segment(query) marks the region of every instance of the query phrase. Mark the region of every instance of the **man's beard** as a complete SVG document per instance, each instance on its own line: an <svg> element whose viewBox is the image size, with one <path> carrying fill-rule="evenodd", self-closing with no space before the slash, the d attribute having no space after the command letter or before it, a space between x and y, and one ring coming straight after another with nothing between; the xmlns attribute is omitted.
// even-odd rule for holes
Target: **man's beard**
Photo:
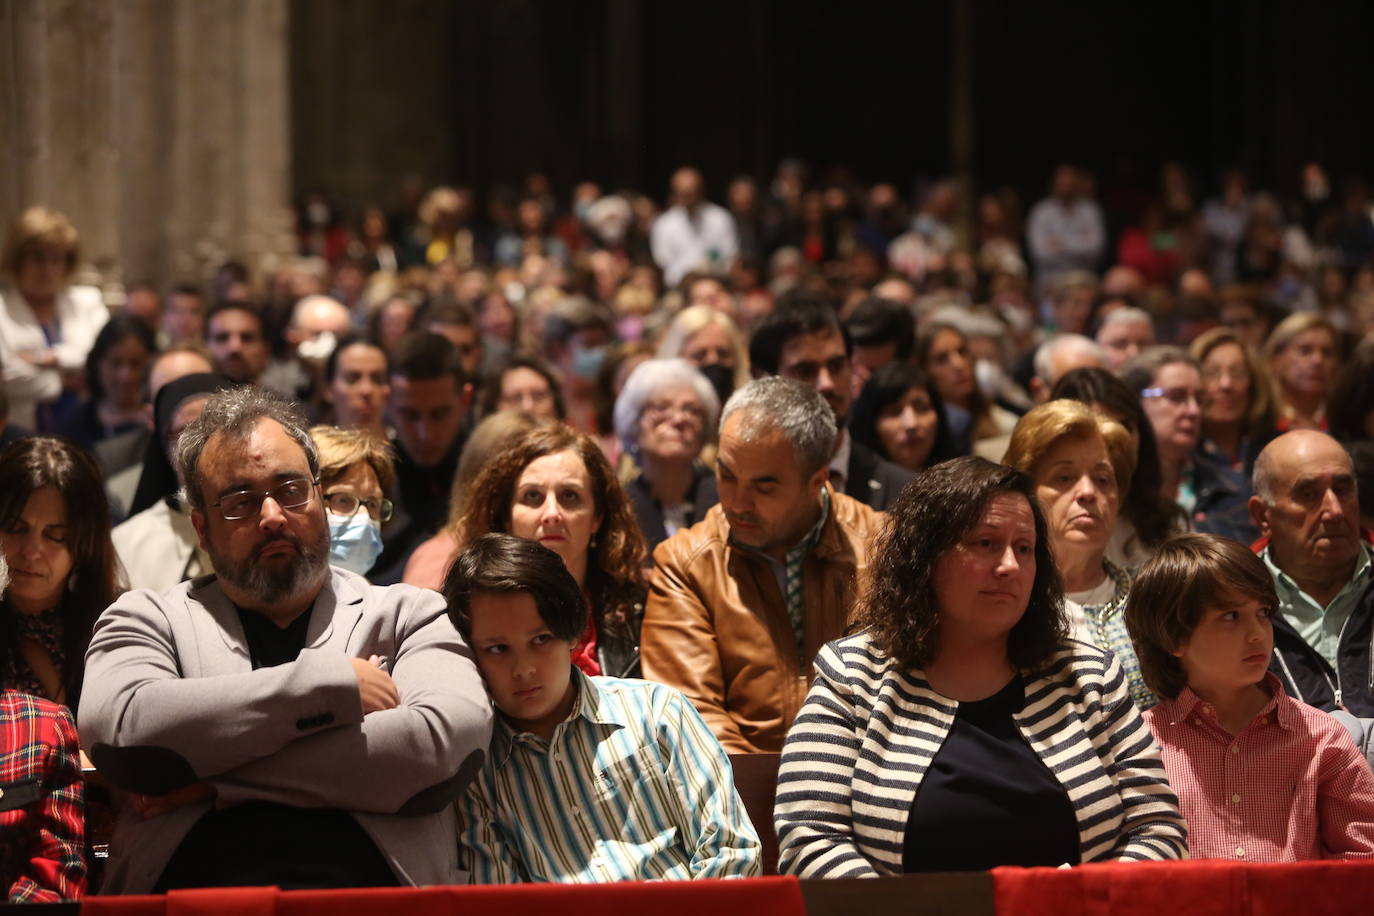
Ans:
<svg viewBox="0 0 1374 916"><path fill-rule="evenodd" d="M326 530L311 545L292 535L279 534L257 545L247 559L238 561L219 555L213 548L209 551L216 575L238 590L262 605L270 605L301 597L319 584L328 567L329 539ZM261 562L260 555L266 548L284 541L295 546L301 556L284 568L274 568Z"/></svg>

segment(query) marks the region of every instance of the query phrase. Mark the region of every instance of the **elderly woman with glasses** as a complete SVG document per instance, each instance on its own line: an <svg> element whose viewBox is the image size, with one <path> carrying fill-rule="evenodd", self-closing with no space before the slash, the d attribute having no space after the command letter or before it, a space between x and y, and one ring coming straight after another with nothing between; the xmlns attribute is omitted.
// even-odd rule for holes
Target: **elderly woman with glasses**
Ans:
<svg viewBox="0 0 1374 916"><path fill-rule="evenodd" d="M393 457L386 442L364 429L317 426L309 431L319 453L320 471L319 483L330 533L330 564L363 575L371 569L382 550L381 525L391 519L394 504L384 496L395 484Z"/></svg>
<svg viewBox="0 0 1374 916"><path fill-rule="evenodd" d="M712 472L698 460L721 409L713 385L686 359L653 359L641 364L630 374L614 406L615 430L638 472L625 488L632 508L651 552L660 542L700 520L717 500Z"/></svg>
<svg viewBox="0 0 1374 916"><path fill-rule="evenodd" d="M1155 435L1162 475L1161 495L1178 505L1192 531L1226 536L1248 543L1258 536L1249 518L1248 502L1251 492L1245 474L1230 472L1219 462L1198 460L1197 449L1201 439L1203 414L1202 403L1206 397L1201 366L1187 351L1175 346L1150 347L1121 368L1120 377L1140 398Z"/></svg>

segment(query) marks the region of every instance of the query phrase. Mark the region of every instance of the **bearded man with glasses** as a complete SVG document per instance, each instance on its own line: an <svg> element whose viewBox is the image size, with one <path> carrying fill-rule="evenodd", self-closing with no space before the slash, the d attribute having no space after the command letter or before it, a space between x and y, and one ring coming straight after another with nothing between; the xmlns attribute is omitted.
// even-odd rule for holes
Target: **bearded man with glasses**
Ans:
<svg viewBox="0 0 1374 916"><path fill-rule="evenodd" d="M329 566L330 543L315 447L293 405L250 386L215 394L178 442L176 457L195 529L217 572L159 594L142 589L125 594L100 617L91 644L79 725L93 761L113 785L135 795L121 812L103 892L135 893L201 886L268 885L297 888L455 883L452 803L479 767L490 735L490 707L468 649L449 621L440 596L407 586L372 587L361 576Z"/></svg>

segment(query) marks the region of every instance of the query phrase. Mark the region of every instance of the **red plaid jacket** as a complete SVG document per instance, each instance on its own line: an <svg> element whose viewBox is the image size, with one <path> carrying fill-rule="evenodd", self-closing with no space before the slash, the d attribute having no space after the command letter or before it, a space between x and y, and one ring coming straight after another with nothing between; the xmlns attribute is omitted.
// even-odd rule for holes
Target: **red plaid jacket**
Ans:
<svg viewBox="0 0 1374 916"><path fill-rule="evenodd" d="M86 865L84 855L84 787L76 729L69 709L49 701L10 690L0 691L0 817L0 881L10 903L51 902L81 898L86 888Z"/></svg>

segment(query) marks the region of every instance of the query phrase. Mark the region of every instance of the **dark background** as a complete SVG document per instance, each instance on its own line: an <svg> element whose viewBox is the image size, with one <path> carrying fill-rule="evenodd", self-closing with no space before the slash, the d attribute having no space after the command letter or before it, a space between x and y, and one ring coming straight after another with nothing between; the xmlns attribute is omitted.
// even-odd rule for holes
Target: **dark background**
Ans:
<svg viewBox="0 0 1374 916"><path fill-rule="evenodd" d="M388 201L406 174L419 183L458 182L480 189L545 170L561 194L582 177L662 194L669 172L684 162L701 167L716 198L734 173L769 177L781 157L800 156L820 175L829 165L848 164L862 181L891 180L902 186L950 171L951 79L955 64L954 3L963 2L969 12L974 177L978 191L1010 183L1031 200L1042 195L1052 165L1067 158L1091 168L1103 187L1154 186L1160 162L1175 158L1189 167L1206 193L1226 166L1243 165L1259 185L1289 191L1303 162L1316 157L1336 179L1368 171L1374 128L1368 105L1374 10L1356 1L1312 4L1207 0L1136 3L947 1L898 4L772 0L661 2L632 0L291 0L291 34L294 177L297 191L323 186L351 204Z"/></svg>

